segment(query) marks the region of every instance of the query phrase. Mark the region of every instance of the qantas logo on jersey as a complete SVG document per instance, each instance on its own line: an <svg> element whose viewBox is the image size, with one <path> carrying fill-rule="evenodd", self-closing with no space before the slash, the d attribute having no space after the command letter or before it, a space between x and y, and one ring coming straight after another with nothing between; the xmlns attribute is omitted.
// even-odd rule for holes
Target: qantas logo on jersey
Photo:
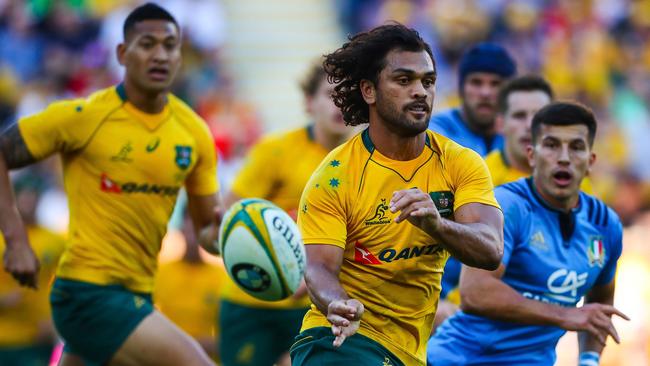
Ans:
<svg viewBox="0 0 650 366"><path fill-rule="evenodd" d="M407 247L398 252L392 248L387 248L380 251L377 256L373 254L358 241L355 244L355 256L354 261L361 264L368 265L380 265L384 263L390 263L397 260L409 259L423 255L432 255L441 251L442 247L438 245L433 245Z"/></svg>
<svg viewBox="0 0 650 366"><path fill-rule="evenodd" d="M121 194L123 193L128 194L134 193L155 194L163 196L174 196L178 194L180 187L152 184L144 183L128 182L120 184L117 183L111 179L104 172L100 179L100 188L103 192Z"/></svg>

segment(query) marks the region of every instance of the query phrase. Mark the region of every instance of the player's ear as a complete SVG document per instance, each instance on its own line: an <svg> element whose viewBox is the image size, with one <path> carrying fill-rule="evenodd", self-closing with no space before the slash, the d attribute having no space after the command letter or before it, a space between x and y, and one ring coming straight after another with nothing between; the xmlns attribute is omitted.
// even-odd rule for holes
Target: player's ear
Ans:
<svg viewBox="0 0 650 366"><path fill-rule="evenodd" d="M126 43L119 43L116 48L116 53L117 59L120 65L124 66L124 62L125 54L127 46Z"/></svg>
<svg viewBox="0 0 650 366"><path fill-rule="evenodd" d="M500 132L498 133L503 133L504 125L504 116L502 112L498 112L496 115L495 120L495 125L496 131Z"/></svg>
<svg viewBox="0 0 650 366"><path fill-rule="evenodd" d="M596 158L597 158L596 154L592 151L591 153L590 151L589 164L588 162L587 174L585 175L589 176L594 163L596 162Z"/></svg>
<svg viewBox="0 0 650 366"><path fill-rule="evenodd" d="M534 141L529 145L527 146L526 150L529 166L532 168L530 169L534 169L535 165L534 157L535 151L534 153L535 143Z"/></svg>
<svg viewBox="0 0 650 366"><path fill-rule="evenodd" d="M314 110L313 105L314 98L311 96L305 96L305 107L306 113L310 116L311 116Z"/></svg>
<svg viewBox="0 0 650 366"><path fill-rule="evenodd" d="M374 83L372 81L365 79L364 79L360 81L359 86L362 96L363 97L365 102L369 105L374 104L376 101L376 91Z"/></svg>

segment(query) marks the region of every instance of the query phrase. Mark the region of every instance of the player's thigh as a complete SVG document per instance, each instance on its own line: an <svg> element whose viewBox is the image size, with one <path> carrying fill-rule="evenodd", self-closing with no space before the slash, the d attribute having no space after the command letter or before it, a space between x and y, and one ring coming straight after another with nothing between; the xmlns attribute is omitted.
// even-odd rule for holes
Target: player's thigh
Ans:
<svg viewBox="0 0 650 366"><path fill-rule="evenodd" d="M141 322L117 351L109 362L109 366L129 366L133 365L152 366L174 366L178 365L197 366L215 365L205 353L197 342L157 311L153 312Z"/></svg>
<svg viewBox="0 0 650 366"><path fill-rule="evenodd" d="M295 338L300 332L304 316L308 309L309 308L301 308L297 309L291 309L273 310L272 316L269 319L269 329L273 329L272 333L273 337L272 341L274 353L274 357L278 360L284 355L288 354L288 350L294 342ZM281 362L275 362L279 364Z"/></svg>

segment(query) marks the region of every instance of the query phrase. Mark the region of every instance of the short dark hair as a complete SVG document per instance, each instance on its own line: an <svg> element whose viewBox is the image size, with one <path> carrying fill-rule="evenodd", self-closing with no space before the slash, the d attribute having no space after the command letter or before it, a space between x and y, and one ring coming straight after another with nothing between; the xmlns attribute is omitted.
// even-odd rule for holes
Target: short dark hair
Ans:
<svg viewBox="0 0 650 366"><path fill-rule="evenodd" d="M508 108L508 99L509 95L515 92L526 92L541 91L548 95L550 100L554 100L554 93L551 86L545 79L540 76L534 75L526 75L512 79L503 85L499 91L498 100L498 107L500 112L505 113Z"/></svg>
<svg viewBox="0 0 650 366"><path fill-rule="evenodd" d="M379 72L385 67L386 55L393 50L401 50L411 52L426 51L431 58L435 69L435 63L430 46L421 38L418 32L401 24L395 22L383 25L366 32L362 32L350 37L348 42L344 43L342 47L325 56L323 65L328 77L329 82L337 84L333 96L334 103L341 109L346 124L354 126L369 122L369 108L362 96L360 89L360 82L365 79L377 84Z"/></svg>
<svg viewBox="0 0 650 366"><path fill-rule="evenodd" d="M534 116L532 122L532 140L535 144L542 125L558 126L581 125L585 125L588 129L588 140L590 147L593 146L597 128L597 123L594 114L588 107L576 102L554 102L539 110Z"/></svg>
<svg viewBox="0 0 650 366"><path fill-rule="evenodd" d="M309 69L300 83L301 89L306 97L313 97L316 93L321 84L325 79L327 75L323 66L322 62L323 62L322 58L314 62L313 62Z"/></svg>
<svg viewBox="0 0 650 366"><path fill-rule="evenodd" d="M134 9L127 17L123 26L123 36L125 40L128 35L133 29L137 23L147 20L164 20L173 23L178 30L180 28L175 18L166 10L157 4L151 3L147 3Z"/></svg>

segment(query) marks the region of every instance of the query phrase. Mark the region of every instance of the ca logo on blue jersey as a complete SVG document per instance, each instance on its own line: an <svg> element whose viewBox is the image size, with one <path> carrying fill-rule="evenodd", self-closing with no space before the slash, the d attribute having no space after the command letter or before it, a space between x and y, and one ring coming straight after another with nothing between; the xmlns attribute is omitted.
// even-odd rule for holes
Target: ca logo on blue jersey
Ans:
<svg viewBox="0 0 650 366"><path fill-rule="evenodd" d="M187 169L191 165L191 160L192 146L177 145L175 146L176 152L175 161L178 167L183 170Z"/></svg>
<svg viewBox="0 0 650 366"><path fill-rule="evenodd" d="M550 292L549 296L560 301L573 303L577 302L579 298L578 293L579 288L585 285L587 281L588 273L586 272L579 274L576 271L564 269L558 269L550 275L547 282L547 286Z"/></svg>

